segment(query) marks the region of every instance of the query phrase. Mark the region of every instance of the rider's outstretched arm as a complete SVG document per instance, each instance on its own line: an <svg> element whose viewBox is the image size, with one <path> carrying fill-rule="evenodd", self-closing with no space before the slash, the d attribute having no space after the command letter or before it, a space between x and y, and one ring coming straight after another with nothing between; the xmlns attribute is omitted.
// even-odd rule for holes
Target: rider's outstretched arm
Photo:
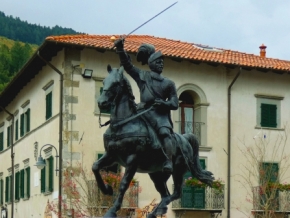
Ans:
<svg viewBox="0 0 290 218"><path fill-rule="evenodd" d="M121 64L124 68L127 73L139 84L140 80L140 76L142 72L141 70L136 67L132 64L130 56L128 55L124 49L124 39L119 39L115 41L116 51L116 52L119 56L119 57Z"/></svg>

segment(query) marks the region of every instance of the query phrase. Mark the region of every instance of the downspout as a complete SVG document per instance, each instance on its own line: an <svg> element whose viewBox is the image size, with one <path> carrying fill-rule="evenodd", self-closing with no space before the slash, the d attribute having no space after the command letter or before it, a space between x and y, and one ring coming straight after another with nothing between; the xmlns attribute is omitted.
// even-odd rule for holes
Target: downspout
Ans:
<svg viewBox="0 0 290 218"><path fill-rule="evenodd" d="M228 167L227 171L228 171L227 181L228 185L227 200L227 217L230 218L230 208L231 202L230 204L231 199L230 197L231 181L231 177L230 179L231 173L231 89L234 84L241 73L242 71L242 66L241 68L240 66L239 71L233 80L228 88L228 150Z"/></svg>
<svg viewBox="0 0 290 218"><path fill-rule="evenodd" d="M11 179L11 191L10 195L11 203L11 218L15 217L14 216L14 145L13 141L14 129L14 115L5 109L4 107L0 106L0 108L12 117L11 134L10 133L11 149L11 168L12 172Z"/></svg>
<svg viewBox="0 0 290 218"><path fill-rule="evenodd" d="M60 75L60 93L59 100L60 98L59 109L59 186L58 203L59 217L61 217L62 211L61 205L62 199L62 160L63 137L63 133L62 129L63 123L63 75L60 70L59 71L56 67L46 60L41 56L40 57L39 50L37 53L38 57L54 70L54 71Z"/></svg>

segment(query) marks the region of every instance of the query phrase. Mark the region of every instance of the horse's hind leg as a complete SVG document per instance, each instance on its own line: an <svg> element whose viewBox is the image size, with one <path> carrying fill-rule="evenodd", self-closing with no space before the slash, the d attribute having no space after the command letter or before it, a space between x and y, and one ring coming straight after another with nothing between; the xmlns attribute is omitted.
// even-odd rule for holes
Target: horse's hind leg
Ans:
<svg viewBox="0 0 290 218"><path fill-rule="evenodd" d="M92 169L93 172L99 188L102 192L103 194L108 195L113 195L113 190L111 186L104 183L99 171L105 167L107 167L112 165L115 163L115 159L114 156L111 156L107 153L105 153L100 159L93 164Z"/></svg>
<svg viewBox="0 0 290 218"><path fill-rule="evenodd" d="M173 201L180 198L181 196L181 191L184 180L183 182L183 176L186 171L187 171L187 167L184 161L184 159L180 154L176 159L176 161L174 167L173 175L174 187L174 191L172 195L171 196L171 201Z"/></svg>
<svg viewBox="0 0 290 218"><path fill-rule="evenodd" d="M170 194L166 184L166 182L170 176L170 174L166 173L158 172L154 172L156 173L149 173L149 175L151 179L154 183L156 190L160 193L161 197L161 201L159 204L147 217L156 217L156 215L159 215L166 214L167 210L167 206L170 202Z"/></svg>
<svg viewBox="0 0 290 218"><path fill-rule="evenodd" d="M136 162L137 158L136 159L136 154L128 156L126 163L126 167L127 166L123 177L120 184L119 191L118 195L113 205L107 212L104 216L105 217L116 217L117 215L116 213L121 207L124 195L130 184L137 170L137 166Z"/></svg>

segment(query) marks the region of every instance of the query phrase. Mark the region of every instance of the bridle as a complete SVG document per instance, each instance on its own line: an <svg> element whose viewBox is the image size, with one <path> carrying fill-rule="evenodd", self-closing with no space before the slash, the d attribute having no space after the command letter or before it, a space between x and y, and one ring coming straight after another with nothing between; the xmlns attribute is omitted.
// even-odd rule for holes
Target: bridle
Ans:
<svg viewBox="0 0 290 218"><path fill-rule="evenodd" d="M117 99L119 99L120 94L123 89L123 83L120 83L120 85L118 85L118 87L111 86L109 89L105 90L103 90L103 94L105 92L113 92L114 90L115 88L116 90L116 94L111 104L110 103L111 107L111 111L113 107L116 103ZM110 124L111 120L110 120L103 124L101 122L101 111L100 109L99 118L99 128L106 126Z"/></svg>

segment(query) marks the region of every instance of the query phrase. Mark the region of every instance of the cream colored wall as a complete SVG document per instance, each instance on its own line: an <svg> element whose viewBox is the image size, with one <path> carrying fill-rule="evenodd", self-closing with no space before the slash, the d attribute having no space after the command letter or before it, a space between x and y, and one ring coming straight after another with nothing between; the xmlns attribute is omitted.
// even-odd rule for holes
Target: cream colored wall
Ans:
<svg viewBox="0 0 290 218"><path fill-rule="evenodd" d="M66 166L74 165L78 162L84 163L89 172L98 152L104 152L102 136L107 127L99 128L98 117L96 113L96 95L99 91L95 81L100 81L107 76L107 63L118 68L119 62L117 54L110 52L101 53L93 49L84 49L70 59L66 58L63 51L58 53L52 62L57 68L66 73L65 80L64 97L74 97L75 103L64 102L64 157ZM171 79L175 82L177 90L181 90L186 85L193 85L201 90L204 98L208 106L205 106L206 125L207 133L204 146L210 147L209 151L204 150L200 151L200 156L207 159L207 169L213 172L216 178L221 178L226 182L227 176L227 90L238 70L228 70L222 66L214 67L202 63L198 65L185 61L177 62L165 57L165 66L163 75ZM232 88L232 161L231 168L232 178L231 200L232 204L231 213L232 217L244 217L237 209L237 205L243 205L244 212L248 213L252 206L245 201L246 195L238 181L237 176L240 171L240 165L245 161L237 148L244 137L249 141L261 130L255 129L256 121L256 99L253 94L259 94L283 96L281 107L281 119L283 123L290 119L288 109L290 104L288 93L289 76L270 73L265 74L257 71L243 72ZM34 174L40 172L33 166L35 161L33 151L33 144L37 141L40 147L47 143L58 145L58 116L46 125L34 131L33 130L45 122L44 113L44 105L45 96L39 93L44 93L42 87L53 78L54 86L53 99L57 99L53 104L53 116L58 113L59 75L46 66L17 96L7 109L13 112L21 106L26 100L30 98L31 118L31 132L15 145L15 164L19 163L21 168L24 159L29 158L31 169L31 197L29 201L17 203L17 211L26 212L29 216L43 214L47 199L52 200L53 196L57 196L57 192L45 197L40 193L40 187L34 187ZM140 195L139 206L141 208L149 204L155 197L158 201L160 197L148 175L138 173L134 176L138 179L143 190ZM8 150L1 153L1 164L0 173L3 172L5 177L10 166L10 154ZM73 71L73 66L84 62L85 68L94 70L93 79L86 79L82 77L80 68ZM139 102L139 91L134 81L128 76L131 83L137 102ZM149 66L142 66L135 61L136 57L132 56L133 62L141 69L147 70ZM179 121L178 110L172 113L173 122ZM58 177L54 178L54 189L58 189ZM102 115L102 124L110 118L106 115ZM7 115L0 113L0 121L6 119ZM173 183L171 178L167 183L170 191ZM169 208L168 217L174 217L174 213ZM224 210L222 217L226 217L226 210ZM178 131L177 124L174 129ZM273 135L278 134L275 130ZM227 202L225 192L225 203ZM73 120L68 117L75 117ZM70 83L75 85L70 87Z"/></svg>
<svg viewBox="0 0 290 218"><path fill-rule="evenodd" d="M245 149L245 146L253 146L255 141L254 137L266 136L266 140L270 140L268 147L267 145L268 154L265 160L271 162L276 161L280 161L277 157L282 155L278 154L275 159L270 156L274 154L274 148L278 135L283 134L283 131L273 129L265 130L255 128L256 126L256 122L257 98L253 95L257 94L261 94L269 96L279 96L284 98L281 102L281 119L282 127L285 125L289 127L290 112L289 114L290 102L289 84L290 80L289 75L279 75L272 73L264 73L256 71L243 71L234 86L232 93L232 171L231 175L232 187L231 191L232 213L233 217L242 217L242 213L237 210L238 206L242 210L249 214L252 204L246 201L247 195L248 194L239 181L243 181L239 175L242 175L243 165L248 166L239 148ZM289 183L289 170L287 170L285 175L280 177L280 183L286 182ZM288 149L290 144L288 140L286 147L285 155L289 155L290 150ZM254 178L255 180L254 184L258 186L258 178ZM280 169L281 172L286 170Z"/></svg>
<svg viewBox="0 0 290 218"><path fill-rule="evenodd" d="M38 145L37 155L39 155L40 149L44 144L51 144L58 147L59 100L59 78L58 74L52 71L49 67L45 66L18 94L6 108L6 109L12 113L19 109L18 118L19 116L19 129L20 127L20 115L22 111L21 105L30 99L29 107L30 109L30 132L20 138L20 129L19 132L19 139L14 144L14 161L15 165L19 164L19 170L24 168L24 160L29 159L30 173L31 173L30 180L30 196L29 200L20 199L20 202L15 202L14 207L15 208L14 215L15 218L31 217L43 217L45 207L48 200L51 201L58 194L58 177L54 177L54 189L56 191L46 196L40 193L40 170L34 166L36 162L34 152L35 152L34 145L37 141ZM45 91L42 89L50 80L54 80L53 89L53 101L52 118L46 121L45 118ZM0 173L3 172L3 180L8 174L7 169L11 167L11 150L8 148L1 152L0 153L1 164L0 167ZM60 69L62 65L61 58L64 54L61 52L58 53L58 58L53 58L52 63ZM5 119L9 116L2 111L0 114L0 122L5 121L5 148L6 148L7 120ZM11 204L8 204L8 209L10 215L11 213ZM52 153L54 157L56 152L53 149ZM41 156L45 157L43 151Z"/></svg>

